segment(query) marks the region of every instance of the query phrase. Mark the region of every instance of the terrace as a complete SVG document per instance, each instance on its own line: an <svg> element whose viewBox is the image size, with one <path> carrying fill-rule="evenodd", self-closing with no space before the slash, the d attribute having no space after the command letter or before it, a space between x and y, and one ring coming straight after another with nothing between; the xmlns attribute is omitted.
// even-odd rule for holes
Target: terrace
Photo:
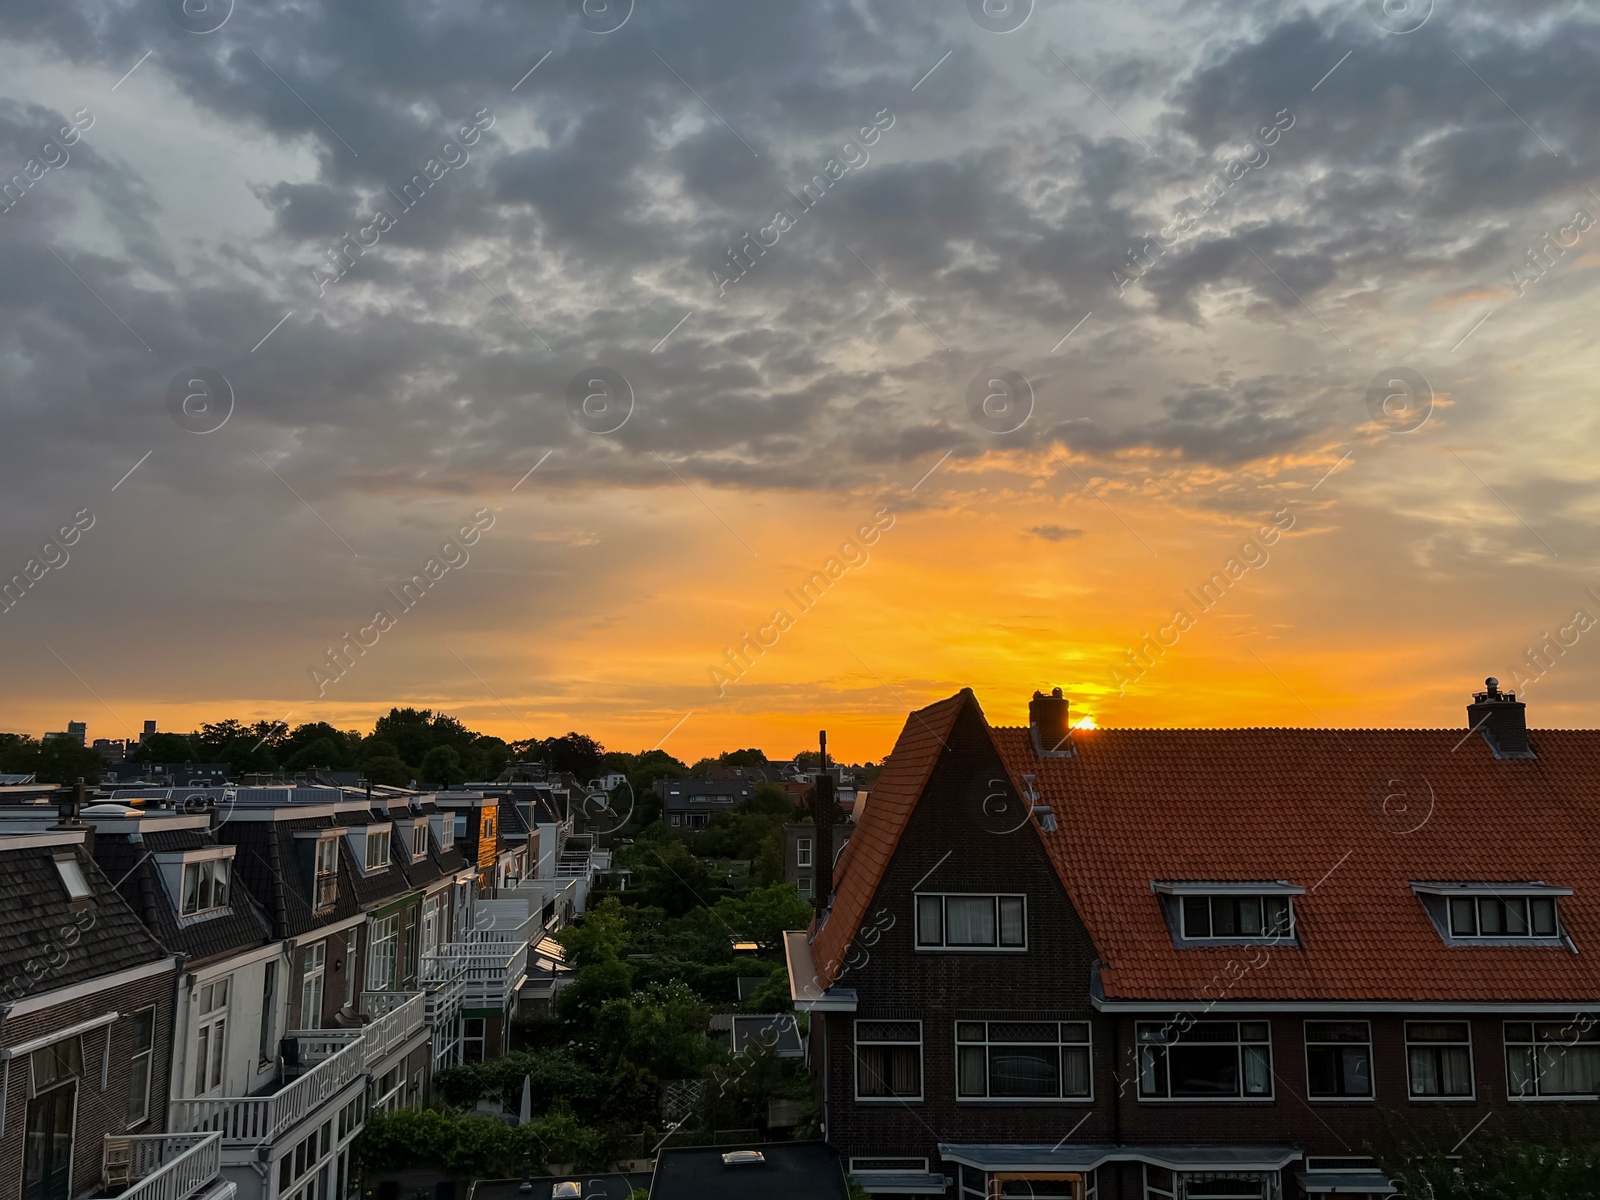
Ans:
<svg viewBox="0 0 1600 1200"><path fill-rule="evenodd" d="M216 1132L200 1134L107 1135L102 1149L102 1177L106 1185L105 1194L119 1200L192 1200L203 1195L215 1200L232 1194L233 1184L221 1182L222 1158L222 1136Z"/></svg>

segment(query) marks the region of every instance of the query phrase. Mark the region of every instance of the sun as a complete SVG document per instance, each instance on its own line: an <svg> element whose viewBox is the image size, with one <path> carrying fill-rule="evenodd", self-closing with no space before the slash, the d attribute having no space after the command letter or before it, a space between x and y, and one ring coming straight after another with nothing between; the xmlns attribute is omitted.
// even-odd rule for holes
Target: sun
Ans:
<svg viewBox="0 0 1600 1200"><path fill-rule="evenodd" d="M1098 727L1092 716L1085 716L1073 724L1073 728L1083 730L1096 730Z"/></svg>

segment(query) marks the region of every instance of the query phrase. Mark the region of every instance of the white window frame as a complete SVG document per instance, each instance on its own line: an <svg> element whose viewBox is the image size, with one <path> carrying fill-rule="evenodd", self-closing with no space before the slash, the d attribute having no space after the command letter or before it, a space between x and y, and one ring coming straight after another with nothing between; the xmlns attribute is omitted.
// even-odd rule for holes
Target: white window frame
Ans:
<svg viewBox="0 0 1600 1200"><path fill-rule="evenodd" d="M798 838L796 842L796 866L802 868L810 868L813 864L813 838Z"/></svg>
<svg viewBox="0 0 1600 1200"><path fill-rule="evenodd" d="M300 1029L315 1030L322 1028L322 1015L325 999L326 975L326 940L302 947L301 1002L301 1014Z"/></svg>
<svg viewBox="0 0 1600 1200"><path fill-rule="evenodd" d="M1306 1060L1306 1097L1308 1101L1319 1103L1372 1103L1376 1101L1375 1054L1370 1021L1362 1019L1349 1019L1338 1016L1331 1016L1315 1019L1307 1019L1303 1026L1303 1042ZM1369 1080L1369 1092L1364 1095L1317 1094L1312 1092L1311 1054L1313 1047L1355 1047L1365 1045ZM1311 1028L1315 1025L1332 1025L1337 1024L1362 1025L1366 1031L1365 1042L1340 1042L1311 1038Z"/></svg>
<svg viewBox="0 0 1600 1200"><path fill-rule="evenodd" d="M131 1015L131 1027L130 1031L132 1050L130 1054L128 1078L129 1086L126 1124L129 1130L147 1124L151 1117L150 1104L152 1094L154 1063L154 1049L157 1031L155 1005L136 1010ZM141 1051L135 1037L140 1021L148 1017L150 1029L150 1044ZM136 1069L142 1061L144 1066L143 1096L139 1098L136 1083L138 1076ZM140 1099L139 1110L137 1116L134 1110L136 1097Z"/></svg>
<svg viewBox="0 0 1600 1200"><path fill-rule="evenodd" d="M957 1020L952 1022L954 1053L954 1095L956 1103L963 1105L1012 1106L1038 1104L1093 1104L1094 1098L1093 1024L1087 1021ZM982 1046L985 1051L984 1077L986 1093L989 1085L990 1059L994 1048L1008 1045L1027 1046L1042 1046L1052 1044L1047 1041L998 1043L990 1038L990 1026L1006 1024L1039 1024L1057 1026L1057 1055L1069 1049L1081 1049L1086 1057L1085 1074L1089 1089L1084 1094L1049 1096L1001 1096L964 1094L961 1090L961 1051L963 1047ZM984 1037L981 1042L961 1038L961 1027L965 1025L984 1025ZM1064 1028L1082 1026L1085 1035L1082 1041L1064 1041Z"/></svg>
<svg viewBox="0 0 1600 1200"><path fill-rule="evenodd" d="M61 854L54 858L55 867L71 902L76 903L94 899L94 891L81 865L74 855Z"/></svg>
<svg viewBox="0 0 1600 1200"><path fill-rule="evenodd" d="M392 825L368 826L363 837L363 870L365 874L379 873L387 870L392 860Z"/></svg>
<svg viewBox="0 0 1600 1200"><path fill-rule="evenodd" d="M359 933L355 926L346 931L345 976L345 994L344 1007L348 1010L353 1010L356 1004L357 996L356 986L358 973Z"/></svg>
<svg viewBox="0 0 1600 1200"><path fill-rule="evenodd" d="M1408 1100L1416 1102L1441 1103L1472 1103L1476 1101L1477 1077L1471 1021L1446 1019L1427 1021L1405 1021L1403 1029ZM1416 1093L1414 1086L1411 1058L1411 1052L1414 1044L1421 1048L1446 1046L1459 1048L1464 1046L1467 1052L1467 1062L1471 1085L1469 1094L1441 1094ZM1447 1042L1430 1040L1412 1043L1412 1026L1440 1024L1460 1025L1466 1029L1466 1040Z"/></svg>
<svg viewBox="0 0 1600 1200"><path fill-rule="evenodd" d="M277 1056L277 987L279 971L279 961L274 957L263 962L262 1006L259 1032L258 1061L263 1064L274 1062Z"/></svg>
<svg viewBox="0 0 1600 1200"><path fill-rule="evenodd" d="M1274 1049L1271 1022L1266 1020L1195 1021L1183 1030L1176 1029L1172 1022L1137 1022L1135 1032L1135 1044L1138 1049L1138 1071L1137 1096L1139 1103L1162 1104L1243 1104L1267 1102L1275 1099ZM1146 1055L1159 1050L1169 1051L1176 1046L1231 1046L1235 1049L1239 1092L1232 1095L1173 1095L1170 1054L1164 1063L1165 1087L1163 1094L1145 1093L1145 1075ZM1266 1047L1266 1092L1246 1091L1246 1047ZM1182 1041L1182 1034L1201 1024L1230 1025L1234 1027L1233 1041ZM1243 1037L1245 1026L1262 1026L1267 1031L1264 1039ZM1163 1035L1162 1041L1146 1040L1146 1031L1155 1031Z"/></svg>
<svg viewBox="0 0 1600 1200"><path fill-rule="evenodd" d="M1028 906L1026 893L917 892L913 894L914 910L914 949L921 953L1026 953L1028 949ZM995 944L950 944L947 940L948 922L948 901L952 899L988 899L994 902ZM1000 944L1003 933L1003 921L1000 904L1001 900L1021 900L1022 944ZM937 899L940 904L939 942L923 941L923 901Z"/></svg>
<svg viewBox="0 0 1600 1200"><path fill-rule="evenodd" d="M1502 1038L1506 1062L1507 1099L1520 1103L1582 1102L1600 1100L1600 1091L1592 1093L1545 1093L1538 1087L1543 1075L1538 1062L1539 1049L1546 1046L1569 1048L1582 1045L1600 1055L1600 1035L1592 1019L1575 1018L1566 1022L1542 1021L1532 1017L1522 1021L1508 1019L1503 1022ZM1514 1049L1531 1051L1534 1062L1531 1077L1534 1091L1520 1093L1513 1090L1511 1058ZM1540 1025L1560 1027L1561 1033L1569 1036L1543 1039L1539 1035ZM1511 1030L1514 1025L1528 1026L1531 1040L1520 1038L1513 1040Z"/></svg>
<svg viewBox="0 0 1600 1200"><path fill-rule="evenodd" d="M202 1097L222 1094L227 1084L227 1037L232 990L232 976L223 976L195 986L193 1000L195 1013L194 1070L189 1073L195 1085L194 1097ZM219 988L221 999L217 999Z"/></svg>
<svg viewBox="0 0 1600 1200"><path fill-rule="evenodd" d="M178 908L180 919L198 918L222 913L230 907L232 895L231 859L222 855L196 860L185 860L180 866ZM195 873L197 881L195 893L196 907L188 909L187 904L189 893L188 883L191 871ZM202 885L207 903L199 904ZM221 900L217 899L220 886Z"/></svg>
<svg viewBox="0 0 1600 1200"><path fill-rule="evenodd" d="M367 968L366 991L393 991L397 984L398 950L399 939L398 914L391 914L386 917L371 919Z"/></svg>
<svg viewBox="0 0 1600 1200"><path fill-rule="evenodd" d="M437 954L443 941L444 912L443 914L444 898L442 893L427 897L423 900L419 934L421 955Z"/></svg>
<svg viewBox="0 0 1600 1200"><path fill-rule="evenodd" d="M852 1029L852 1084L856 1102L866 1104L898 1104L921 1103L924 1098L926 1083L923 1025L922 1020L858 1019L854 1021ZM914 1041L872 1039L864 1044L871 1046L915 1046L917 1054L918 1089L915 1096L899 1095L872 1096L860 1094L861 1073L860 1056L861 1043L859 1035L861 1025L916 1025L918 1038Z"/></svg>

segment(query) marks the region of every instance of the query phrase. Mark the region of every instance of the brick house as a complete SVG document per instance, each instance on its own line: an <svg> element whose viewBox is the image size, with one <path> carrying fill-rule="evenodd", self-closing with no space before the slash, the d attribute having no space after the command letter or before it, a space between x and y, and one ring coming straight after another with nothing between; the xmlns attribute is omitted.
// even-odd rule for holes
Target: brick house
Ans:
<svg viewBox="0 0 1600 1200"><path fill-rule="evenodd" d="M166 1118L177 960L149 934L91 855L93 830L69 820L52 830L0 833L0 974L0 1200L61 1200L92 1195L115 1196L150 1187L175 1200L227 1200L233 1185L221 1181L219 1139L214 1135L168 1136Z"/></svg>
<svg viewBox="0 0 1600 1200"><path fill-rule="evenodd" d="M1536 1138L1564 1128L1600 1138L1600 892L1588 836L1600 803L1600 731L1526 730L1523 705L1489 681L1461 728L1432 730L1072 730L1065 697L1034 695L1028 728L990 727L970 689L911 715L830 880L831 896L809 931L789 935L786 947L795 1008L811 1012L811 1057L827 1137L874 1194L1212 1200L1390 1195L1374 1157L1402 1130L1447 1150L1492 1115L1499 1133Z"/></svg>

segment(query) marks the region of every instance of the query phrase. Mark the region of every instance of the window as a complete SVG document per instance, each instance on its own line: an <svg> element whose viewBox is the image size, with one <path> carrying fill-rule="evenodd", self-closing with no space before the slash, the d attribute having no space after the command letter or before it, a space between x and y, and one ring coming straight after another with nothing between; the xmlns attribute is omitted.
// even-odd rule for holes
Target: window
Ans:
<svg viewBox="0 0 1600 1200"><path fill-rule="evenodd" d="M918 894L917 899L917 944L919 948L966 949L1026 949L1025 897L1017 895Z"/></svg>
<svg viewBox="0 0 1600 1200"><path fill-rule="evenodd" d="M345 995L344 1004L347 1009L353 1009L356 1002L357 970L359 947L359 936L356 928L351 928L346 935L346 951L344 961L345 983Z"/></svg>
<svg viewBox="0 0 1600 1200"><path fill-rule="evenodd" d="M380 828L369 828L365 836L365 869L368 873L385 869L390 863L390 843L391 831L388 827Z"/></svg>
<svg viewBox="0 0 1600 1200"><path fill-rule="evenodd" d="M672 813L670 816L670 824L673 826L682 826L682 814L678 813Z"/></svg>
<svg viewBox="0 0 1600 1200"><path fill-rule="evenodd" d="M803 898L811 899L813 892L813 879L809 876L805 876L798 879L796 883L798 894Z"/></svg>
<svg viewBox="0 0 1600 1200"><path fill-rule="evenodd" d="M335 837L320 838L315 844L314 859L315 880L314 885L314 902L317 910L324 910L333 906L337 902L338 880L338 843Z"/></svg>
<svg viewBox="0 0 1600 1200"><path fill-rule="evenodd" d="M1182 936L1187 940L1203 940L1287 939L1293 934L1292 911L1289 897L1280 895L1185 895L1181 896Z"/></svg>
<svg viewBox="0 0 1600 1200"><path fill-rule="evenodd" d="M1145 1168L1145 1197L1149 1200L1172 1200L1180 1195L1187 1200L1262 1200L1280 1193L1275 1184L1276 1174L1207 1172L1175 1172L1169 1169L1147 1164Z"/></svg>
<svg viewBox="0 0 1600 1200"><path fill-rule="evenodd" d="M264 1064L273 1062L277 1057L276 1018L276 991L278 964L277 960L269 960L264 965L263 983L258 1055L259 1061Z"/></svg>
<svg viewBox="0 0 1600 1200"><path fill-rule="evenodd" d="M198 1010L194 1080L194 1095L200 1096L220 1090L223 1083L225 1047L230 980L226 978L197 987L195 1005Z"/></svg>
<svg viewBox="0 0 1600 1200"><path fill-rule="evenodd" d="M428 849L428 822L425 818L417 820L413 824L411 849L413 861L421 861L427 857Z"/></svg>
<svg viewBox="0 0 1600 1200"><path fill-rule="evenodd" d="M1565 1097L1600 1098L1600 1028L1573 1022L1507 1022L1504 1035L1507 1066L1508 1093L1511 1098Z"/></svg>
<svg viewBox="0 0 1600 1200"><path fill-rule="evenodd" d="M93 898L93 892L76 857L59 857L54 860L57 871L67 891L70 900L76 902Z"/></svg>
<svg viewBox="0 0 1600 1200"><path fill-rule="evenodd" d="M921 1021L859 1021L855 1022L856 1061L856 1099L920 1100L922 1096Z"/></svg>
<svg viewBox="0 0 1600 1200"><path fill-rule="evenodd" d="M1449 898L1449 929L1452 937L1497 939L1530 937L1553 938L1559 935L1555 899L1551 897L1522 897L1471 896Z"/></svg>
<svg viewBox="0 0 1600 1200"><path fill-rule="evenodd" d="M29 1055L34 1093L39 1093L59 1084L82 1076L84 1068L81 1034L55 1041Z"/></svg>
<svg viewBox="0 0 1600 1200"><path fill-rule="evenodd" d="M155 1009L151 1007L135 1013L132 1018L132 1031L127 1110L127 1125L132 1128L148 1120L152 1078L155 1023Z"/></svg>
<svg viewBox="0 0 1600 1200"><path fill-rule="evenodd" d="M1089 1098L1091 1094L1089 1026L1086 1022L989 1022L956 1022L957 1092L958 1099L1066 1099Z"/></svg>
<svg viewBox="0 0 1600 1200"><path fill-rule="evenodd" d="M469 1017L463 1019L464 1028L462 1041L463 1051L463 1061L468 1063L485 1061L486 1055L486 1019Z"/></svg>
<svg viewBox="0 0 1600 1200"><path fill-rule="evenodd" d="M421 940L420 952L425 955L437 954L442 940L443 908L444 899L441 894L425 900L422 907Z"/></svg>
<svg viewBox="0 0 1600 1200"><path fill-rule="evenodd" d="M1170 1025L1139 1023L1137 1037L1140 1050L1140 1097L1147 1099L1192 1099L1271 1098L1272 1080L1270 1033L1267 1022L1198 1022L1181 1031Z"/></svg>
<svg viewBox="0 0 1600 1200"><path fill-rule="evenodd" d="M812 866L813 840L808 838L797 839L796 854L796 863L798 867L805 868Z"/></svg>
<svg viewBox="0 0 1600 1200"><path fill-rule="evenodd" d="M218 858L187 864L183 867L180 915L188 916L220 909L226 907L228 899L230 865L227 859Z"/></svg>
<svg viewBox="0 0 1600 1200"><path fill-rule="evenodd" d="M1336 1099L1372 1098L1373 1094L1372 1061L1370 1026L1366 1021L1332 1022L1307 1021L1305 1028L1307 1063L1308 1095L1313 1098Z"/></svg>
<svg viewBox="0 0 1600 1200"><path fill-rule="evenodd" d="M304 949L302 967L301 1010L300 1028L310 1030L321 1029L325 984L326 942L319 942Z"/></svg>
<svg viewBox="0 0 1600 1200"><path fill-rule="evenodd" d="M370 949L367 976L367 991L388 991L394 989L398 941L397 917L392 915L371 921Z"/></svg>
<svg viewBox="0 0 1600 1200"><path fill-rule="evenodd" d="M1412 1098L1472 1098L1474 1094L1469 1024L1465 1022L1407 1022L1405 1027L1410 1094Z"/></svg>

